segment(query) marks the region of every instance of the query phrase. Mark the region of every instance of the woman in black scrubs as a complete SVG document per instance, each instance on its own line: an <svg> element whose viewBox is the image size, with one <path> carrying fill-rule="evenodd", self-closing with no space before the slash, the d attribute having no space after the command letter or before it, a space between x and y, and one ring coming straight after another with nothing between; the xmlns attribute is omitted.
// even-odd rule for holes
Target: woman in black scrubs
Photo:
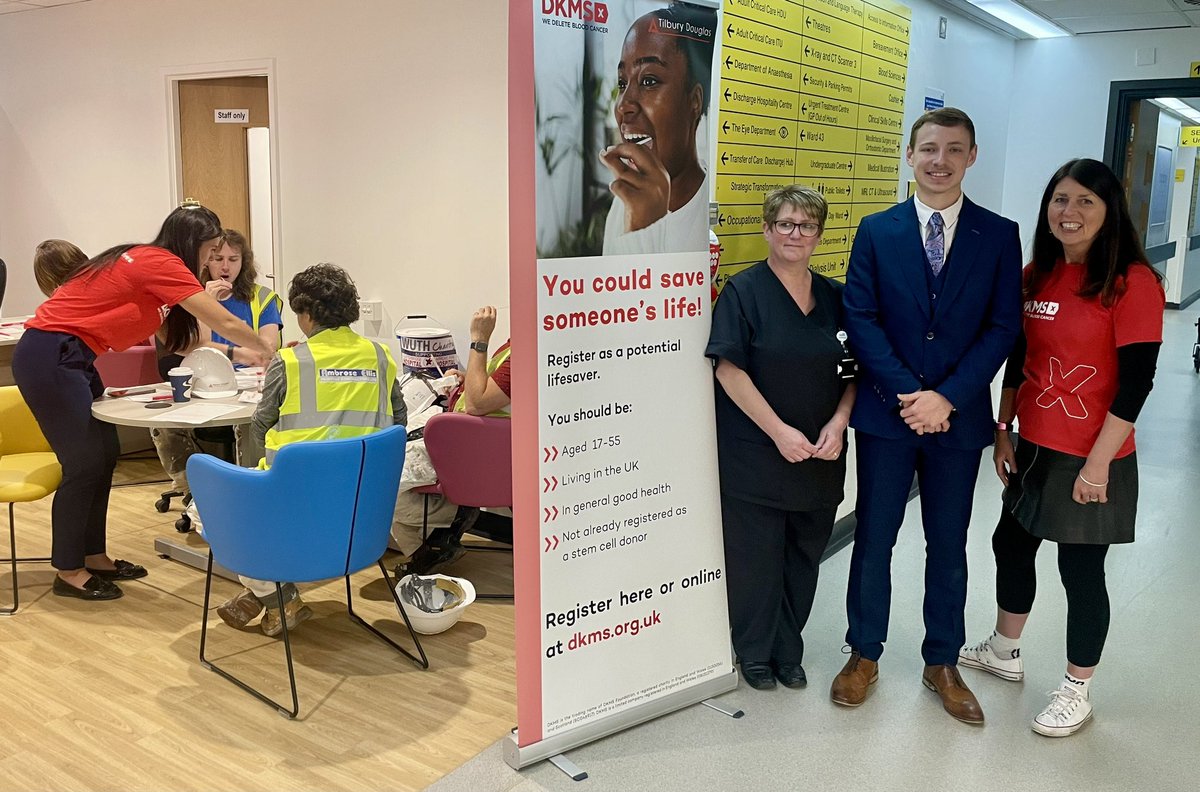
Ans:
<svg viewBox="0 0 1200 792"><path fill-rule="evenodd" d="M733 645L747 683L757 689L773 689L776 680L793 689L805 686L802 631L812 607L820 559L831 535L836 508L844 496L846 431L856 391L842 362L847 356L838 334L842 325L842 285L810 270L809 260L820 239L829 206L817 191L796 185L774 191L765 198L763 232L769 248L768 258L729 278L716 305L707 355L716 361L716 407L726 568Z"/></svg>

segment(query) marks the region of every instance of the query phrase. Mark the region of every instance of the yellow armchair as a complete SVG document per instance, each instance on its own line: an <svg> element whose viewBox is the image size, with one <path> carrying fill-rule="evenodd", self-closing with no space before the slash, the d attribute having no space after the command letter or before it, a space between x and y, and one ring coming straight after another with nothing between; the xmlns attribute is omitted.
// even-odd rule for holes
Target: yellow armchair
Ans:
<svg viewBox="0 0 1200 792"><path fill-rule="evenodd" d="M56 491L61 481L61 467L32 414L23 400L16 385L0 387L0 503L8 503L10 538L10 556L0 560L11 564L13 600L12 607L0 608L0 615L11 615L19 608L19 594L17 568L18 562L46 562L49 558L19 558L16 551L14 509L14 503L36 501Z"/></svg>

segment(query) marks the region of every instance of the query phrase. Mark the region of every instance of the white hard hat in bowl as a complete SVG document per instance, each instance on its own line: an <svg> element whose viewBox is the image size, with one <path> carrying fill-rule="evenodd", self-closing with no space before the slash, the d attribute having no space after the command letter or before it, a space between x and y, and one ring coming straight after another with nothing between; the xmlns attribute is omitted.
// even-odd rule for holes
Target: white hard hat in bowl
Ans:
<svg viewBox="0 0 1200 792"><path fill-rule="evenodd" d="M465 579L435 574L420 576L406 575L396 584L396 593L403 605L415 632L427 635L441 633L453 626L461 617L469 605L475 600L476 592L471 582Z"/></svg>

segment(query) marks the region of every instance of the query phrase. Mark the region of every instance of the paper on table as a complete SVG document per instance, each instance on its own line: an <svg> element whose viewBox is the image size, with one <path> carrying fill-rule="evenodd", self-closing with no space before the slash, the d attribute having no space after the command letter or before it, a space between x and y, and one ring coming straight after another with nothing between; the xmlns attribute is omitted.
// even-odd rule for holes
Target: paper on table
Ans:
<svg viewBox="0 0 1200 792"><path fill-rule="evenodd" d="M175 408L168 413L163 415L164 419L177 422L199 425L214 419L242 409L238 404L200 403L194 401Z"/></svg>

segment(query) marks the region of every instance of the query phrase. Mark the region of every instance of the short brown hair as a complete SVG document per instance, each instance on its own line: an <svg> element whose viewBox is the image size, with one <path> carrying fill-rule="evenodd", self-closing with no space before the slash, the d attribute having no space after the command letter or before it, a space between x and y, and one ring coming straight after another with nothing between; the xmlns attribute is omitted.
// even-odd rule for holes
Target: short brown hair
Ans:
<svg viewBox="0 0 1200 792"><path fill-rule="evenodd" d="M822 194L816 190L799 184L775 189L766 195L763 206L763 222L769 224L774 223L785 204L803 212L823 230L828 214L828 203Z"/></svg>
<svg viewBox="0 0 1200 792"><path fill-rule="evenodd" d="M59 239L48 239L37 245L33 265L34 276L40 290L48 297L75 274L87 263L88 258L79 247L67 241Z"/></svg>
<svg viewBox="0 0 1200 792"><path fill-rule="evenodd" d="M960 126L965 127L969 136L971 149L976 147L975 128L973 122L965 112L957 108L951 107L943 107L927 111L916 120L911 129L908 147L911 149L915 148L918 130L923 126L930 123L945 127L955 127Z"/></svg>

